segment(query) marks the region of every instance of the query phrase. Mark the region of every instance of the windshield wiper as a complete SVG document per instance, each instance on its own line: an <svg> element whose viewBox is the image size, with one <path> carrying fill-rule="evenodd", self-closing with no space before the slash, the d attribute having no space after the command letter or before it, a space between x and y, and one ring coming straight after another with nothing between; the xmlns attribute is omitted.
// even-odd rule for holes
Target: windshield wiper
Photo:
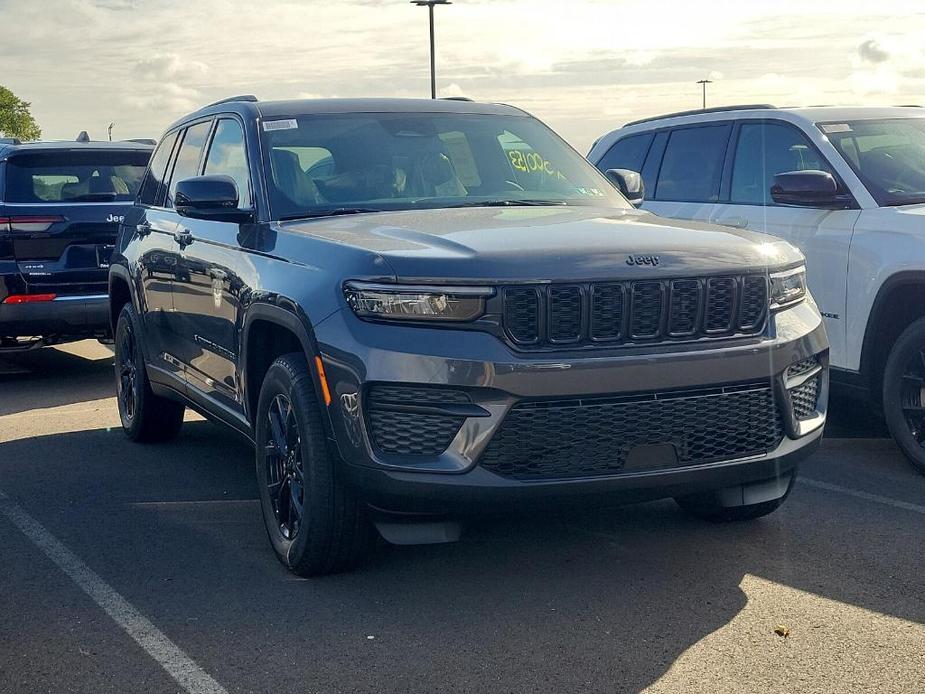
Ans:
<svg viewBox="0 0 925 694"><path fill-rule="evenodd" d="M374 208L344 207L331 209L311 211L295 214L280 217L280 221L288 221L302 219L328 217L357 214L382 212L385 210Z"/></svg>
<svg viewBox="0 0 925 694"><path fill-rule="evenodd" d="M883 206L901 206L921 204L925 201L925 192L916 191L902 194L906 197L900 197L900 195L895 193L891 194L893 196L891 200L885 202Z"/></svg>
<svg viewBox="0 0 925 694"><path fill-rule="evenodd" d="M444 208L486 207L505 207L528 206L569 206L568 202L564 200L557 200L553 199L549 200L539 199L515 199L511 200L468 201L444 206Z"/></svg>

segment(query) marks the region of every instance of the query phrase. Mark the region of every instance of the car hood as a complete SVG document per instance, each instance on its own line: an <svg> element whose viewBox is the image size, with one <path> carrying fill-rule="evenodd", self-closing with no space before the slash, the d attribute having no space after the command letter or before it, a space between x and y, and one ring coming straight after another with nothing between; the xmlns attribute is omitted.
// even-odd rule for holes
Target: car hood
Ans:
<svg viewBox="0 0 925 694"><path fill-rule="evenodd" d="M437 209L366 214L285 223L282 228L377 253L392 267L397 281L477 282L482 281L580 281L642 277L672 277L753 270L799 262L803 257L791 244L762 234L684 220L665 219L644 211L607 208L535 207ZM629 263L629 256L657 256L658 265Z"/></svg>
<svg viewBox="0 0 925 694"><path fill-rule="evenodd" d="M912 204L899 206L890 206L882 209L894 211L902 215L907 215L917 217L925 216L925 204L921 203Z"/></svg>

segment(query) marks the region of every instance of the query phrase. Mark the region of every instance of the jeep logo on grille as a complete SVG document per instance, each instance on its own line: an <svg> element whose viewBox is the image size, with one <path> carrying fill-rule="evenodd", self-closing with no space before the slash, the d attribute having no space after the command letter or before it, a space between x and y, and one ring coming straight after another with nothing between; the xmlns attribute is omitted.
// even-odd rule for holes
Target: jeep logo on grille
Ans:
<svg viewBox="0 0 925 694"><path fill-rule="evenodd" d="M118 215L110 214L104 221L112 223L123 223L125 218L124 215Z"/></svg>
<svg viewBox="0 0 925 694"><path fill-rule="evenodd" d="M628 255L625 263L632 266L635 265L639 265L658 266L660 261L658 256L646 255Z"/></svg>

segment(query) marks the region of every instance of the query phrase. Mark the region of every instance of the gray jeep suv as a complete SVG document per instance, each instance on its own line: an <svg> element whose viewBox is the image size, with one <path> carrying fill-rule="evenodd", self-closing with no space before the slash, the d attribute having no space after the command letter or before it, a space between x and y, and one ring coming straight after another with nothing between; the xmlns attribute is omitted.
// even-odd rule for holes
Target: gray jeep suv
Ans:
<svg viewBox="0 0 925 694"><path fill-rule="evenodd" d="M171 125L151 160L136 206L123 224L109 275L119 409L126 434L135 441L163 440L177 435L187 406L239 431L253 443L260 500L270 540L282 562L303 576L342 570L360 562L376 529L395 543L453 541L465 516L574 501L674 498L688 511L711 520L752 519L777 509L792 487L796 464L818 445L826 417L828 345L819 312L805 288L802 256L788 243L753 233L660 218L630 206L613 184L539 121L514 107L454 100L342 100L267 102L240 96L207 107Z"/></svg>

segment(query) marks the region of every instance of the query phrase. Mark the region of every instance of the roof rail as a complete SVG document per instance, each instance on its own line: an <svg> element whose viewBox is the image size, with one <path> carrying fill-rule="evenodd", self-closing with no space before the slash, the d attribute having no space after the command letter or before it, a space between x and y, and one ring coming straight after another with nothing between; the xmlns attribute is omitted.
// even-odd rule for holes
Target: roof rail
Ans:
<svg viewBox="0 0 925 694"><path fill-rule="evenodd" d="M468 97L462 96L450 96L448 97L440 97L440 100L460 101L465 102L474 102L474 99Z"/></svg>
<svg viewBox="0 0 925 694"><path fill-rule="evenodd" d="M238 102L247 102L254 103L259 101L255 95L238 95L229 97L216 101L205 106L202 108L207 108L227 103Z"/></svg>
<svg viewBox="0 0 925 694"><path fill-rule="evenodd" d="M123 141L128 142L141 144L153 146L157 145L157 140L150 138L131 138Z"/></svg>
<svg viewBox="0 0 925 694"><path fill-rule="evenodd" d="M0 140L0 144L14 145L18 145L22 144L21 140L17 138L13 137L2 137Z"/></svg>
<svg viewBox="0 0 925 694"><path fill-rule="evenodd" d="M903 108L922 108L922 105L918 104L898 104L900 105L896 105L896 107Z"/></svg>
<svg viewBox="0 0 925 694"><path fill-rule="evenodd" d="M745 105L733 105L690 110L659 115L636 120L627 123L622 127L626 127L652 121L684 116L725 112L730 111L775 109L776 107L770 104L747 104Z"/></svg>

